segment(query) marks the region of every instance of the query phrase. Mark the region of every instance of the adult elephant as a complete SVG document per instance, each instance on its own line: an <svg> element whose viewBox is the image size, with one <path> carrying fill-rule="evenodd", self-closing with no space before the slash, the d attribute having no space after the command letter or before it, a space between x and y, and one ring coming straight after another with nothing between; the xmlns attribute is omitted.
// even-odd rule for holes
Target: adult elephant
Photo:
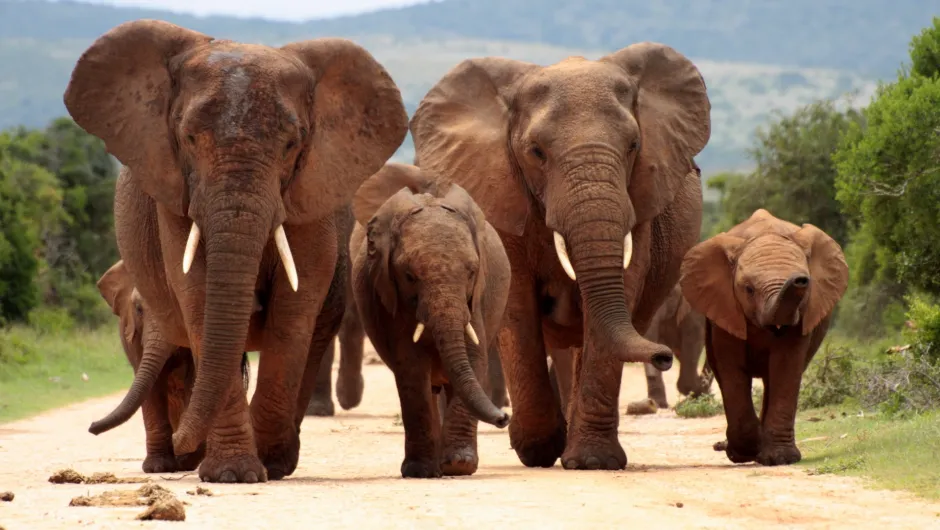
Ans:
<svg viewBox="0 0 940 530"><path fill-rule="evenodd" d="M574 57L546 67L504 58L477 58L463 61L444 76L424 97L410 123L416 149L416 164L459 183L473 196L501 237L512 264L512 286L499 342L514 414L510 427L511 444L525 466L551 467L560 455L566 469L623 469L628 459L617 438L618 400L623 362L649 362L663 371L672 365L672 350L640 335L677 280L681 258L698 240L701 221L701 182L693 157L702 150L710 137L710 106L704 81L695 65L669 46L649 42L632 45L595 61ZM584 346L575 366L570 429L551 394L545 349Z"/></svg>
<svg viewBox="0 0 940 530"><path fill-rule="evenodd" d="M407 118L399 90L385 70L364 48L344 39L311 39L275 48L221 40L162 21L140 20L118 25L95 41L79 58L64 96L66 107L80 127L104 140L107 147L124 165L115 190L115 222L119 251L134 281L169 341L192 349L198 366L192 398L172 439L176 454L190 453L207 436L207 450L198 472L203 481L250 482L281 478L295 469L299 452L297 404L309 401L312 384L300 389L308 361L320 363L313 349L325 347L322 314L343 308L343 290L333 278L342 267L342 227L353 192L393 154L407 133ZM249 410L237 376L242 351L261 351L257 388ZM264 310L251 315L256 295Z"/></svg>

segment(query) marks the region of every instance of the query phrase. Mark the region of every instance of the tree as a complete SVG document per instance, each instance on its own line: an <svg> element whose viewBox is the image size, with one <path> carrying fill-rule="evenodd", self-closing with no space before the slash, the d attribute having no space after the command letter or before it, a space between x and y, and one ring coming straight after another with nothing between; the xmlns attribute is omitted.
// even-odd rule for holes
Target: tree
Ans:
<svg viewBox="0 0 940 530"><path fill-rule="evenodd" d="M836 169L831 157L838 146L842 136L850 127L863 123L861 112L850 108L844 111L837 109L837 101L823 100L801 107L790 115L777 114L777 119L756 132L757 144L748 154L756 163L756 169L749 174L726 173L713 177L707 186L720 192L721 219L714 228L718 231L726 230L746 219L758 208L765 208L776 216L797 224L812 223L826 232L844 246L848 238L848 229L845 217L835 196L834 184Z"/></svg>
<svg viewBox="0 0 940 530"><path fill-rule="evenodd" d="M837 197L858 227L858 232L868 238L867 251L859 257L860 263L868 263L866 279L891 278L917 289L940 295L940 141L940 78L937 74L936 62L940 32L940 22L935 17L933 25L912 40L911 55L915 63L910 72L902 72L896 82L881 86L864 113L867 125L856 124L849 131L834 158L838 166Z"/></svg>

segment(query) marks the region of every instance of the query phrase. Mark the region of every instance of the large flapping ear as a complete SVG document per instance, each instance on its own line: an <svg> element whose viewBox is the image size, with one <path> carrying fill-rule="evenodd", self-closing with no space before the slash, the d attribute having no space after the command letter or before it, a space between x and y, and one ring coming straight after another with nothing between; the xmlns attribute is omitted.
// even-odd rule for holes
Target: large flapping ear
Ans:
<svg viewBox="0 0 940 530"><path fill-rule="evenodd" d="M747 333L747 324L746 317L737 300L734 289L734 274L733 270L736 259L745 242L743 239L722 233L696 245L686 253L682 263L679 283L684 297L690 306L729 333L745 341Z"/></svg>
<svg viewBox="0 0 940 530"><path fill-rule="evenodd" d="M382 304L391 315L395 316L398 304L397 285L392 268L393 253L400 236L398 232L402 218L418 205L413 198L413 193L407 187L403 187L398 192L391 196L365 225L366 229L368 265L369 274L374 290L378 295Z"/></svg>
<svg viewBox="0 0 940 530"><path fill-rule="evenodd" d="M790 236L806 251L811 281L809 299L803 315L803 335L807 334L817 327L822 320L832 311L847 289L849 273L842 249L837 242L813 224L803 224L801 229Z"/></svg>
<svg viewBox="0 0 940 530"><path fill-rule="evenodd" d="M415 145L417 165L463 187L475 200L493 226L504 232L516 235L523 233L529 212L529 196L524 182L514 174L509 147L509 96L514 84L528 73L541 67L535 64L494 57L464 60L445 75L424 97L411 120L410 126Z"/></svg>
<svg viewBox="0 0 940 530"><path fill-rule="evenodd" d="M468 224L479 259L479 270L475 276L471 305L471 310L475 310L482 296L485 283L487 258L486 251L486 221L484 213L467 191L457 184L451 184L441 203L451 206L462 214L467 219Z"/></svg>
<svg viewBox="0 0 940 530"><path fill-rule="evenodd" d="M312 98L312 130L302 159L285 194L285 206L289 223L302 224L331 214L336 208L349 201L362 183L381 168L402 144L408 129L408 119L399 89L383 66L365 49L349 40L338 38L322 38L288 44L281 49L295 55L313 71L316 85Z"/></svg>
<svg viewBox="0 0 940 530"><path fill-rule="evenodd" d="M119 25L98 38L78 59L64 96L65 106L76 123L86 131L104 141L108 151L123 164L131 168L133 176L143 190L177 215L184 216L188 207L188 193L176 156L175 138L168 125L173 83L168 65L173 58L212 40L209 36L162 21L152 20L137 20Z"/></svg>
<svg viewBox="0 0 940 530"><path fill-rule="evenodd" d="M132 341L136 328L136 308L134 303L133 296L136 291L131 277L124 265L123 260L119 260L100 277L96 284L100 294L112 310L113 314L119 317L121 330L128 342Z"/></svg>
<svg viewBox="0 0 940 530"><path fill-rule="evenodd" d="M369 220L387 200L404 187L408 188L413 194L417 194L426 192L434 194L436 185L425 173L415 165L396 163L386 163L382 168L363 183L356 192L352 202L354 216L359 223L365 225Z"/></svg>
<svg viewBox="0 0 940 530"><path fill-rule="evenodd" d="M639 153L636 158L628 191L635 209L638 222L655 217L671 202L686 175L695 169L693 158L704 148L710 137L710 104L705 83L698 69L688 58L669 46L651 42L642 42L626 47L599 60L619 65L637 83L638 91L635 113L641 132Z"/></svg>

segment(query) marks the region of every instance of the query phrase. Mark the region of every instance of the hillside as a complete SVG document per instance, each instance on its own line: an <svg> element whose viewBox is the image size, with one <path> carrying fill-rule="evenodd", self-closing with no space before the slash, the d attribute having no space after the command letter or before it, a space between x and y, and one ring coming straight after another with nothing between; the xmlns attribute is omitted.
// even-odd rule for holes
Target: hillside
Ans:
<svg viewBox="0 0 940 530"><path fill-rule="evenodd" d="M65 111L60 99L75 59L95 37L123 21L141 18L160 18L220 37L278 45L294 40L329 35L351 36L375 54L401 86L409 109L413 109L431 84L462 58L483 55L501 55L546 64L574 54L595 57L637 40L657 40L672 45L695 60L708 82L714 110L712 139L700 162L707 173L747 164L743 152L754 129L776 108L785 111L818 98L835 97L849 90L860 90L859 103L866 103L878 77L890 77L905 55L909 36L928 24L932 10L919 0L870 0L814 2L795 0L782 9L783 2L734 0L719 2L671 0L666 7L633 1L586 0L568 5L558 0L529 1L453 0L357 16L297 24L221 17L194 17L163 12L63 2L0 0L0 128L20 124L39 126ZM410 159L410 138L398 155Z"/></svg>

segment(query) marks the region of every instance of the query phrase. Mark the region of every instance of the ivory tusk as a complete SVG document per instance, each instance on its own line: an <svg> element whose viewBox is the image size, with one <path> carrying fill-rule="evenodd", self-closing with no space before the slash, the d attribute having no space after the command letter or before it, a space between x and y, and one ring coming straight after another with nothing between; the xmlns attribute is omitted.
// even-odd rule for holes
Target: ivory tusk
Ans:
<svg viewBox="0 0 940 530"><path fill-rule="evenodd" d="M298 277L295 265L283 225L279 225L274 232L275 243L280 257L292 289L296 292L298 289Z"/></svg>
<svg viewBox="0 0 940 530"><path fill-rule="evenodd" d="M413 343L417 343L421 336L425 328L424 324L419 322L416 326L413 336Z"/></svg>
<svg viewBox="0 0 940 530"><path fill-rule="evenodd" d="M624 254L623 267L625 271L631 262L633 250L633 245L632 232L628 232L624 240Z"/></svg>
<svg viewBox="0 0 940 530"><path fill-rule="evenodd" d="M470 322L468 322L465 328L466 332L470 339L475 345L479 346L479 339L474 330Z"/></svg>
<svg viewBox="0 0 940 530"><path fill-rule="evenodd" d="M188 274L188 273L194 260L196 250L197 250L201 235L199 227L193 222L188 238L185 249L182 264L182 270L184 274Z"/></svg>
<svg viewBox="0 0 940 530"><path fill-rule="evenodd" d="M554 243L557 256L565 272L572 280L576 281L576 275L568 255L564 239L562 235L556 231L554 234Z"/></svg>

